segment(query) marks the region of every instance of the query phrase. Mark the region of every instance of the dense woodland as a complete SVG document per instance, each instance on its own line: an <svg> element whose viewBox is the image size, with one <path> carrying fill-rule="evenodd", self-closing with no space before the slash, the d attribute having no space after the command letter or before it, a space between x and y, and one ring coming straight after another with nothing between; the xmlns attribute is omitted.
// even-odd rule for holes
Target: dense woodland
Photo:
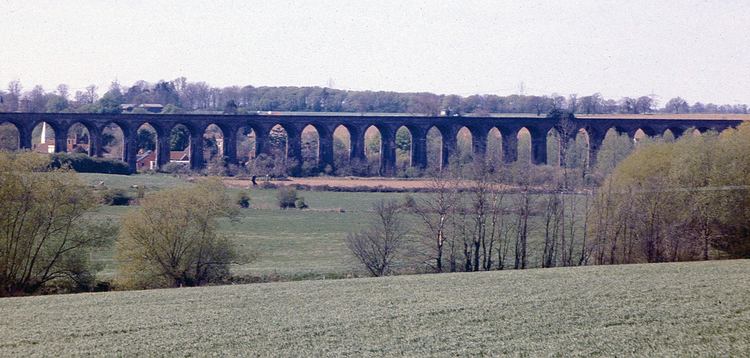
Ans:
<svg viewBox="0 0 750 358"><path fill-rule="evenodd" d="M654 95L644 95L614 99L608 99L597 93L584 96L574 95L512 95L502 96L493 94L464 96L427 93L403 93L384 91L355 91L316 87L275 87L233 86L221 88L211 86L205 82L190 82L183 77L170 81L159 81L155 84L144 81L139 81L128 87L115 82L107 89L100 89L93 85L81 90L72 91L65 83L52 90L37 85L27 89L18 81L11 81L5 90L0 90L0 112L36 112L119 113L121 104L160 104L165 106L163 113L197 112L248 113L264 111L355 112L408 113L437 115L443 113L449 115L501 113L529 113L544 114L555 109L565 109L574 113L589 114L624 113L632 114L662 112L667 113L747 113L748 107L744 104L718 104L697 102L691 103L679 97L669 99L663 104L658 102Z"/></svg>

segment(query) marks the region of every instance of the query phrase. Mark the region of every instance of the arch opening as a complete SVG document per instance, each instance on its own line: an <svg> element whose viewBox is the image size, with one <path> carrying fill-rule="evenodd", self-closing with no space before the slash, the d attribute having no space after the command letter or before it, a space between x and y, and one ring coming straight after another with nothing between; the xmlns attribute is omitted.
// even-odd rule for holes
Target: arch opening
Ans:
<svg viewBox="0 0 750 358"><path fill-rule="evenodd" d="M288 134L285 128L279 124L273 126L269 132L268 143L267 142L268 149L267 151L269 155L275 158L281 158L283 161L286 158L288 149Z"/></svg>
<svg viewBox="0 0 750 358"><path fill-rule="evenodd" d="M372 125L366 129L364 134L366 165L365 175L375 176L379 175L382 150L382 138L380 130L376 126Z"/></svg>
<svg viewBox="0 0 750 358"><path fill-rule="evenodd" d="M351 165L351 158L352 154L351 143L351 132L343 125L338 125L333 132L333 142L334 140L333 151L334 165L337 175L352 175L353 173Z"/></svg>
<svg viewBox="0 0 750 358"><path fill-rule="evenodd" d="M672 130L668 128L662 133L661 138L666 142L673 142L676 140L676 136Z"/></svg>
<svg viewBox="0 0 750 358"><path fill-rule="evenodd" d="M203 142L203 158L205 163L207 163L207 168L210 174L220 174L226 167L224 160L224 132L217 124L211 124L206 127L202 136Z"/></svg>
<svg viewBox="0 0 750 358"><path fill-rule="evenodd" d="M487 163L489 167L493 169L497 169L503 165L502 139L502 135L498 128L493 127L488 133L487 138L487 144L485 157Z"/></svg>
<svg viewBox="0 0 750 358"><path fill-rule="evenodd" d="M169 163L178 163L190 167L191 158L191 151L192 137L190 129L186 125L178 124L171 129L170 136L170 144Z"/></svg>
<svg viewBox="0 0 750 358"><path fill-rule="evenodd" d="M148 123L144 123L136 130L136 154L136 170L140 172L150 170L156 170L158 167L158 145L158 134L154 127Z"/></svg>
<svg viewBox="0 0 750 358"><path fill-rule="evenodd" d="M462 166L473 162L473 144L472 146L473 137L470 130L466 127L462 127L456 134L456 138L455 159L450 161L450 163L455 163Z"/></svg>
<svg viewBox="0 0 750 358"><path fill-rule="evenodd" d="M302 163L301 164L301 175L306 176L314 175L319 172L321 162L320 143L320 138L318 130L312 125L306 125L301 132L301 146L300 150Z"/></svg>
<svg viewBox="0 0 750 358"><path fill-rule="evenodd" d="M518 131L516 135L517 141L517 162L526 164L530 164L532 161L532 152L531 133L525 126Z"/></svg>
<svg viewBox="0 0 750 358"><path fill-rule="evenodd" d="M408 171L411 167L412 163L412 145L413 141L411 132L406 126L401 126L396 132L396 136L395 140L396 144L396 158L397 174L400 176L408 176Z"/></svg>
<svg viewBox="0 0 750 358"><path fill-rule="evenodd" d="M67 131L66 150L69 153L78 153L91 155L90 135L91 135L87 127L81 123L77 122L70 126Z"/></svg>
<svg viewBox="0 0 750 358"><path fill-rule="evenodd" d="M8 122L3 122L5 123L0 124L0 151L14 151L20 149L20 132L16 126L12 123Z"/></svg>
<svg viewBox="0 0 750 358"><path fill-rule="evenodd" d="M443 143L442 134L437 127L433 126L428 131L426 136L427 158L427 170L435 172L441 170L443 162L442 160L443 156Z"/></svg>
<svg viewBox="0 0 750 358"><path fill-rule="evenodd" d="M42 122L37 124L32 131L32 150L39 153L45 153L50 154L55 153L55 130L48 122Z"/></svg>
<svg viewBox="0 0 750 358"><path fill-rule="evenodd" d="M560 166L564 161L564 155L568 153L563 153L565 149L563 140L560 134L557 129L553 128L547 132L546 140L547 142L547 155L548 165L556 166Z"/></svg>
<svg viewBox="0 0 750 358"><path fill-rule="evenodd" d="M121 127L115 123L110 123L102 128L102 157L113 159L124 160L125 156L124 133Z"/></svg>
<svg viewBox="0 0 750 358"><path fill-rule="evenodd" d="M289 171L287 158L288 150L288 143L289 137L285 128L278 123L270 129L267 137L260 148L256 145L256 152L258 148L261 151L248 163L247 167L251 174L256 175L266 175L275 177L288 175ZM256 136L256 143L258 142Z"/></svg>
<svg viewBox="0 0 750 358"><path fill-rule="evenodd" d="M241 126L236 133L236 154L238 162L241 167L246 167L256 156L256 133L251 126Z"/></svg>

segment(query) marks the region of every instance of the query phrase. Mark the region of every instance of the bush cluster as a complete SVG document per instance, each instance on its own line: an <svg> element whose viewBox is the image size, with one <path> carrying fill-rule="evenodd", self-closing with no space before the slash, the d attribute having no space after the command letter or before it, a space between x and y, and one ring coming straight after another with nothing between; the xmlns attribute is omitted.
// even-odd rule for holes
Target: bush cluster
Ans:
<svg viewBox="0 0 750 358"><path fill-rule="evenodd" d="M114 174L127 175L131 174L128 164L120 160L105 158L92 157L85 154L77 153L57 153L52 155L50 167L54 169L65 167L69 167L77 172L86 173L95 173Z"/></svg>
<svg viewBox="0 0 750 358"><path fill-rule="evenodd" d="M118 188L114 188L105 190L102 194L102 202L107 205L118 206L124 206L129 205L132 198L126 190Z"/></svg>
<svg viewBox="0 0 750 358"><path fill-rule="evenodd" d="M295 204L298 198L297 196L297 192L295 188L290 186L283 186L278 188L277 195L278 203L280 208L283 209L291 208L295 208Z"/></svg>
<svg viewBox="0 0 750 358"><path fill-rule="evenodd" d="M249 208L250 206L250 197L248 193L243 191L238 194L237 201L238 206L242 208Z"/></svg>

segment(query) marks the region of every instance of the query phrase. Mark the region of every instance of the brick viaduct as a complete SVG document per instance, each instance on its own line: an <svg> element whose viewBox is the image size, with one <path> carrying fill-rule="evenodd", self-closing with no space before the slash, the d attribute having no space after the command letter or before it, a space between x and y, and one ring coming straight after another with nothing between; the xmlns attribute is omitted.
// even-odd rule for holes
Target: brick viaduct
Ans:
<svg viewBox="0 0 750 358"><path fill-rule="evenodd" d="M281 125L287 133L287 157L301 161L301 133L306 126L311 125L317 130L319 138L318 157L320 166L333 165L333 132L339 126L344 126L350 133L350 159L365 160L365 146L364 133L372 125L381 133L381 174L388 176L393 175L396 167L396 131L403 126L409 130L412 138L411 165L423 169L427 164L427 133L433 126L440 131L442 138L442 164L446 165L456 149L456 135L463 126L471 132L474 156L482 156L485 152L489 131L496 127L501 134L503 158L506 163L517 160L517 133L525 127L531 135L532 150L531 157L534 164L547 164L547 134L552 129L571 137L583 129L588 136L590 163L594 160L608 130L613 128L620 133L626 133L632 138L639 129L649 136L659 135L668 130L678 137L689 128L720 131L740 124L742 119L683 118L677 119L667 116L630 117L626 115L575 118L561 121L540 117L520 115L516 116L460 117L406 115L372 115L352 113L306 114L284 112L280 114L227 115L182 114L169 115L155 114L68 114L34 113L0 113L0 124L9 122L18 129L20 148L32 149L32 130L44 121L55 131L55 152L65 152L68 129L77 122L89 130L91 155L102 156L102 129L114 122L122 130L124 139L123 158L135 172L137 155L136 132L143 124L150 124L157 132L157 161L160 166L169 162L169 141L172 127L183 124L191 132L191 169L204 168L203 149L203 135L208 126L214 124L220 128L224 137L224 157L228 163L237 163L237 132L243 127L250 127L256 134L256 153L268 152L267 140L272 127Z"/></svg>

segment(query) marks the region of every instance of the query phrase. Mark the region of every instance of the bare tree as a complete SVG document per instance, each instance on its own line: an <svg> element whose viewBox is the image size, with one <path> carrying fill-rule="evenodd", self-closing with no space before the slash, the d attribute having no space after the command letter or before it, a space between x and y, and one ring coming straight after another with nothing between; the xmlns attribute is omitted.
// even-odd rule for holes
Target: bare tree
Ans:
<svg viewBox="0 0 750 358"><path fill-rule="evenodd" d="M521 194L516 197L515 204L517 211L516 230L515 253L515 258L514 269L523 269L527 268L528 260L527 261L528 244L529 222L532 204L530 196L527 190L524 190Z"/></svg>
<svg viewBox="0 0 750 358"><path fill-rule="evenodd" d="M427 264L433 268L437 272L443 272L444 268L444 246L449 235L448 229L455 211L459 199L458 186L458 181L447 176L447 171L436 172L434 177L431 179L430 188L433 195L423 196L414 201L409 207L414 214L419 218L423 231L422 237L427 251Z"/></svg>
<svg viewBox="0 0 750 358"><path fill-rule="evenodd" d="M386 201L382 200L373 205L376 218L366 230L349 234L345 242L351 252L365 267L372 276L384 276L391 272L394 262L398 258L406 243L407 231L403 216L403 207L395 201Z"/></svg>

